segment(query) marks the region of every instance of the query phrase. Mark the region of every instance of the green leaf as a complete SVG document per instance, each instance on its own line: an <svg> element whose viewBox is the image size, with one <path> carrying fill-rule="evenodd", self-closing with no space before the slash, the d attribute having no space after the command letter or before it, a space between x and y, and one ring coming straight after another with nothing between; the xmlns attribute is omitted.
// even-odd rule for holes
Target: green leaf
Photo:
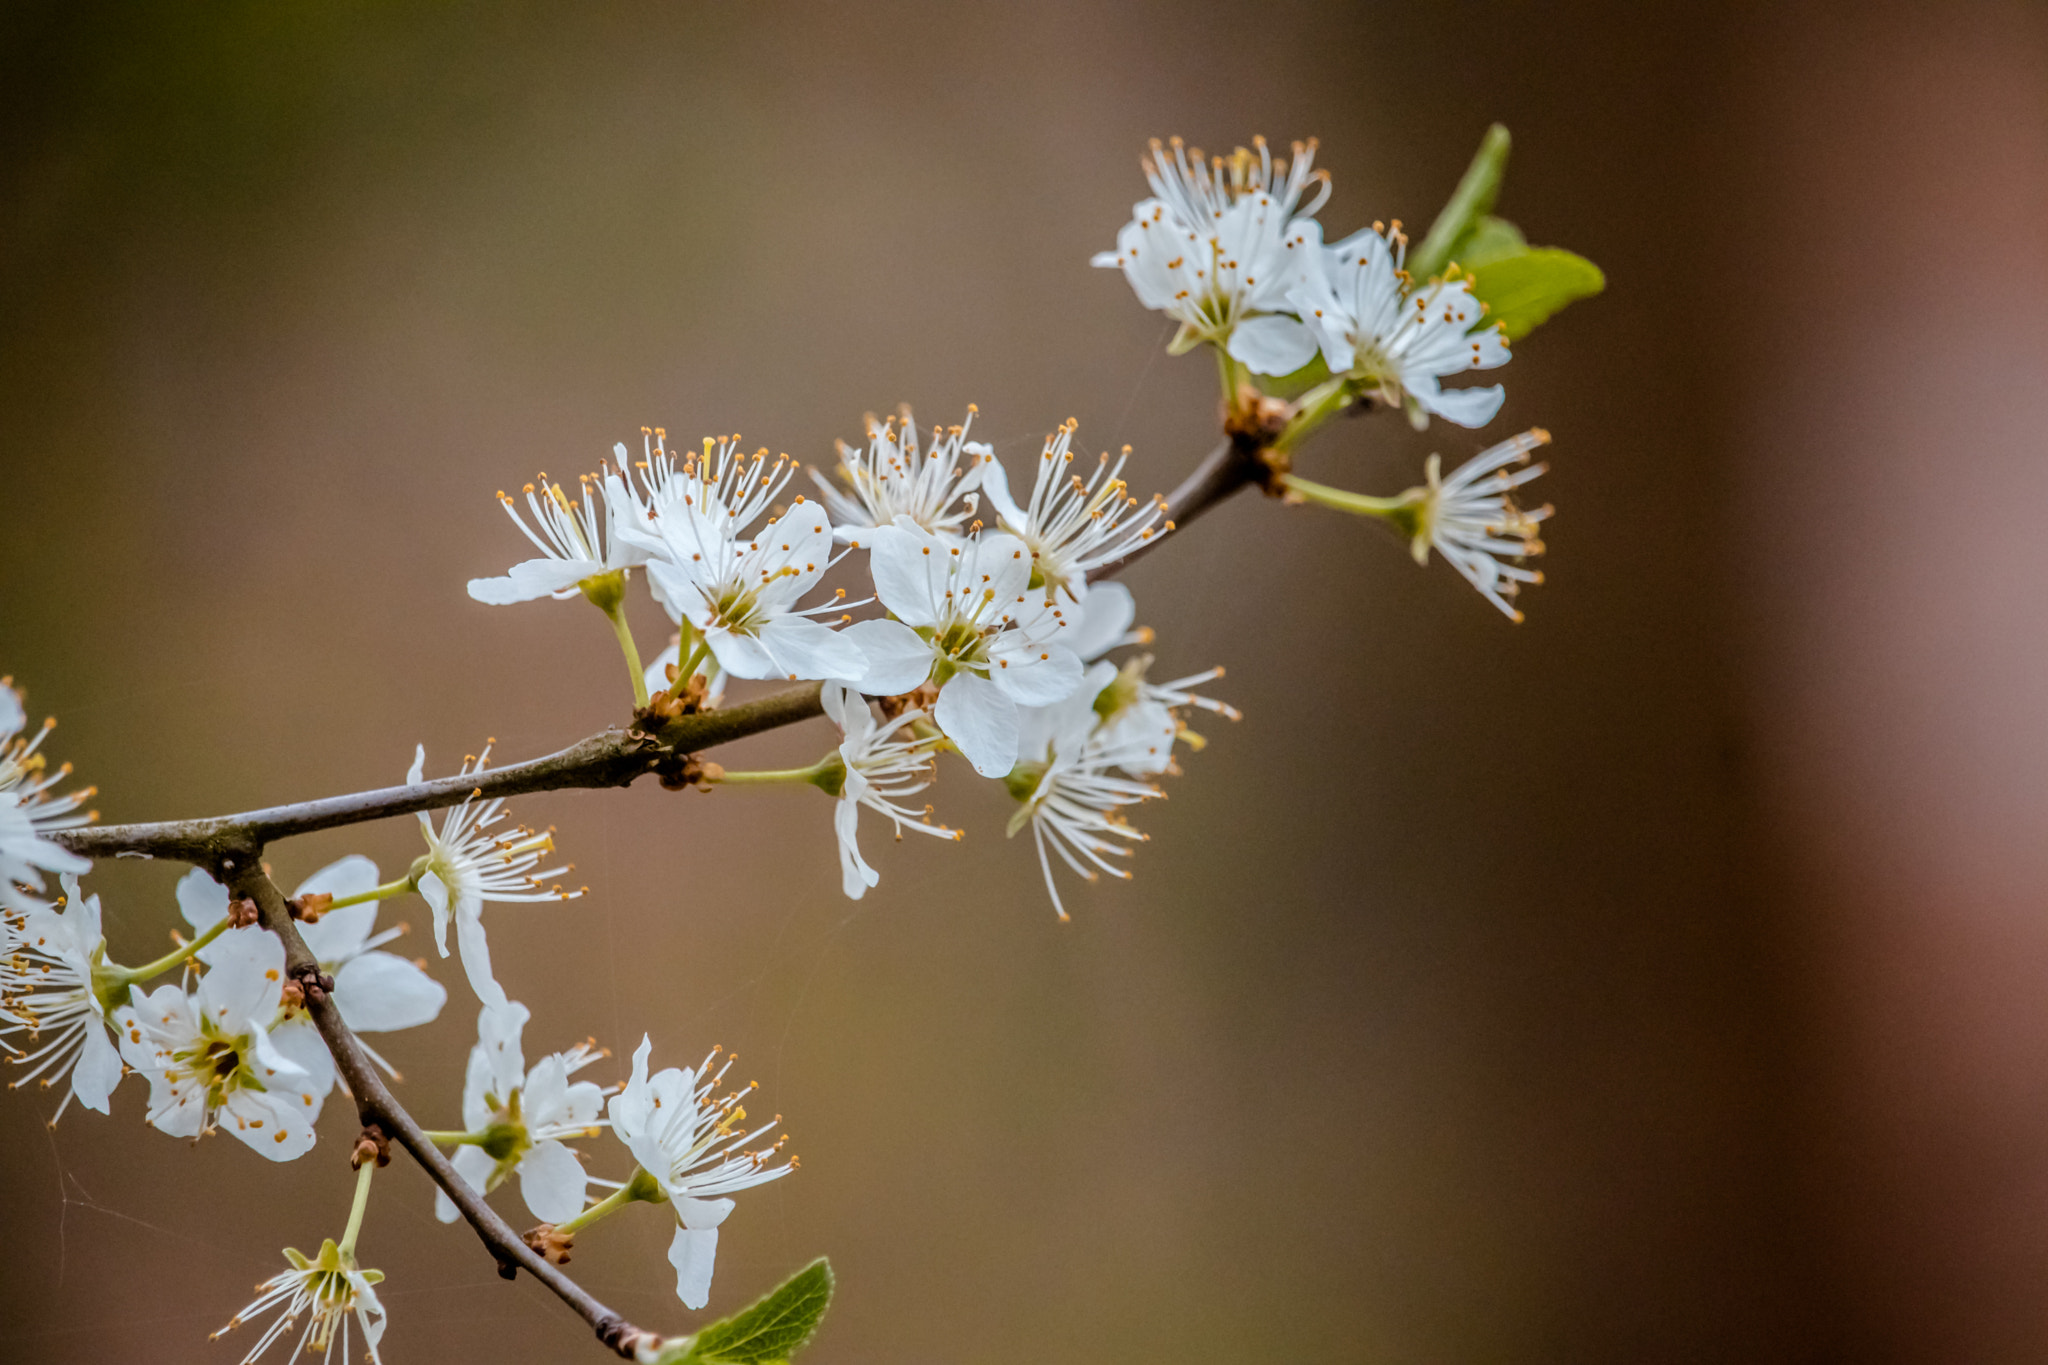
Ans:
<svg viewBox="0 0 2048 1365"><path fill-rule="evenodd" d="M691 1338L688 1352L677 1359L690 1365L781 1365L811 1341L831 1299L834 1281L828 1262L821 1257L742 1313L704 1328Z"/></svg>
<svg viewBox="0 0 2048 1365"><path fill-rule="evenodd" d="M1453 247L1450 259L1468 270L1475 270L1483 265L1526 252L1529 248L1525 237L1512 222L1492 216L1484 216Z"/></svg>
<svg viewBox="0 0 2048 1365"><path fill-rule="evenodd" d="M1492 124L1454 193L1419 244L1407 257L1406 265L1415 279L1425 280L1441 273L1454 257L1453 248L1492 210L1503 180L1511 139L1505 125Z"/></svg>
<svg viewBox="0 0 2048 1365"><path fill-rule="evenodd" d="M1489 320L1502 324L1508 341L1520 339L1569 303L1600 293L1605 287L1604 273L1591 262L1563 248L1530 248L1518 254L1506 256L1471 271L1473 292L1489 309Z"/></svg>

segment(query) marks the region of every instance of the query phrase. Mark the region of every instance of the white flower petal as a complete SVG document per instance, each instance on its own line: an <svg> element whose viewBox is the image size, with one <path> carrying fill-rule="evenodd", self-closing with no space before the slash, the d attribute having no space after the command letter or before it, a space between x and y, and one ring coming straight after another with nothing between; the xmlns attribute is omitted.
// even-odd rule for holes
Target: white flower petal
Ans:
<svg viewBox="0 0 2048 1365"><path fill-rule="evenodd" d="M1233 330L1227 347L1229 354L1255 373L1276 376L1290 374L1307 364L1317 352L1317 337L1297 319L1281 315L1269 315L1242 320Z"/></svg>
<svg viewBox="0 0 2048 1365"><path fill-rule="evenodd" d="M669 1259L677 1274L677 1296L688 1309L700 1310L708 1303L719 1232L714 1227L697 1231L679 1225L670 1245Z"/></svg>
<svg viewBox="0 0 2048 1365"><path fill-rule="evenodd" d="M929 679L934 659L933 648L910 627L898 621L870 620L853 623L841 632L842 637L859 648L865 657L866 667L856 684L861 692L873 696L892 696L911 691Z"/></svg>
<svg viewBox="0 0 2048 1365"><path fill-rule="evenodd" d="M334 1000L345 1022L357 1032L392 1031L420 1026L436 1018L447 1000L447 990L414 963L382 951L370 951L351 960L335 974Z"/></svg>
<svg viewBox="0 0 2048 1365"><path fill-rule="evenodd" d="M1005 777L1017 761L1018 723L1015 702L995 683L964 673L953 678L942 688L934 710L934 720L982 776L994 778Z"/></svg>
<svg viewBox="0 0 2048 1365"><path fill-rule="evenodd" d="M537 1143L523 1156L518 1167L521 1195L532 1215L541 1222L560 1223L576 1216L584 1208L587 1178L581 1163L570 1149L558 1141L546 1140Z"/></svg>

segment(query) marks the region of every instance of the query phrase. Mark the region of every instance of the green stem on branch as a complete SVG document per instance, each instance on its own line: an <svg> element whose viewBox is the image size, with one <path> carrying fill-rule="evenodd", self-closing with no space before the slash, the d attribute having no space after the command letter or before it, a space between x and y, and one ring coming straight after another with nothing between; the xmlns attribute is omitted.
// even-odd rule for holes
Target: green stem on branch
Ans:
<svg viewBox="0 0 2048 1365"><path fill-rule="evenodd" d="M362 1160L358 1170L358 1176L351 1209L339 1248L343 1256L352 1262L356 1243L364 1219L371 1182L377 1164L375 1159Z"/></svg>

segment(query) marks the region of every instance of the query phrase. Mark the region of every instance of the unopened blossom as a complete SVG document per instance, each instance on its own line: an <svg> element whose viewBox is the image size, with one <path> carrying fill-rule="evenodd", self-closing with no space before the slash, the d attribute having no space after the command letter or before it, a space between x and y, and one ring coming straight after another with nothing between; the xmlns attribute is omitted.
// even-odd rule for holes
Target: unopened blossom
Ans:
<svg viewBox="0 0 2048 1365"><path fill-rule="evenodd" d="M195 1138L218 1124L253 1149L276 1161L291 1160L313 1147L312 1121L327 1090L271 1045L266 1029L277 1014L284 980L284 947L274 934L254 925L225 931L207 950L209 965L193 993L169 983L149 994L136 993L121 1041L122 1056L151 1084L149 1123L172 1136Z"/></svg>
<svg viewBox="0 0 2048 1365"><path fill-rule="evenodd" d="M302 938L334 985L330 994L345 1023L358 1035L417 1027L437 1017L446 1000L446 990L413 961L382 950L382 946L405 933L402 925L375 932L378 902L372 899L327 910L298 926ZM341 1084L331 1054L305 1010L287 1006L269 1033L274 1046L319 1083L338 1089ZM378 889L380 876L373 860L351 854L313 873L292 892L293 900L326 897L340 902ZM182 916L196 931L205 932L229 912L228 891L199 868L191 870L178 882L177 895ZM198 951L202 962L210 960L212 945Z"/></svg>
<svg viewBox="0 0 2048 1365"><path fill-rule="evenodd" d="M861 692L876 696L906 693L930 681L939 689L932 719L982 776L1004 777L1017 760L1018 707L1051 704L1072 694L1081 681L1081 663L1057 636L1065 629L1064 612L1029 590L1032 562L1025 543L1008 534L980 532L959 540L938 536L901 517L894 525L864 533L877 594L894 619L861 621L846 630L865 652L868 666L858 682Z"/></svg>
<svg viewBox="0 0 2048 1365"><path fill-rule="evenodd" d="M746 539L728 533L709 519L671 509L656 519L662 548L649 559L648 574L667 604L692 626L710 648L722 671L738 678L816 679L857 676L866 664L860 648L814 616L842 611L841 598L807 607L800 604L832 564L833 533L823 505L798 497L786 512Z"/></svg>
<svg viewBox="0 0 2048 1365"><path fill-rule="evenodd" d="M50 1122L55 1123L74 1098L85 1108L108 1114L110 1093L123 1074L114 1032L122 1028L128 991L125 982L107 979L100 970L106 954L98 895L82 895L76 879L67 873L60 878L64 896L61 908L36 906L4 934L9 949L0 965L0 1045L17 1054L12 1060L30 1069L10 1083L10 1089L38 1080L46 1087L65 1085L65 1094ZM6 1040L26 1035L25 1047L17 1048Z"/></svg>
<svg viewBox="0 0 2048 1365"><path fill-rule="evenodd" d="M1072 471L1071 443L1077 424L1070 420L1048 437L1038 462L1029 503L1021 506L1012 498L1002 466L991 456L984 465L983 486L1001 529L1020 538L1031 551L1034 564L1029 586L1043 590L1049 603L1059 596L1077 602L1089 592L1088 574L1131 554L1141 545L1173 529L1165 500L1157 495L1144 502L1131 495L1121 474L1131 452L1127 446L1113 464L1106 451L1086 478Z"/></svg>
<svg viewBox="0 0 2048 1365"><path fill-rule="evenodd" d="M307 1322L287 1353L288 1358L317 1352L330 1363L338 1351L342 1365L350 1363L353 1333L360 1332L366 1359L374 1365L380 1361L377 1347L386 1326L386 1314L372 1287L385 1279L381 1271L359 1269L354 1256L328 1238L313 1259L291 1248L283 1250L290 1268L257 1286L257 1298L237 1313L229 1323L212 1334L216 1338L254 1319L273 1317L240 1365L251 1365L275 1344L289 1337L302 1318Z"/></svg>
<svg viewBox="0 0 2048 1365"><path fill-rule="evenodd" d="M1470 279L1455 273L1415 286L1402 267L1407 242L1396 225L1362 231L1320 253L1320 268L1309 273L1289 296L1318 335L1325 360L1333 375L1348 375L1389 406L1405 407L1416 427L1425 426L1429 413L1466 427L1484 426L1498 411L1505 397L1502 385L1444 389L1440 380L1468 371L1497 368L1510 358L1504 331L1498 324L1482 325L1484 307L1472 292Z"/></svg>
<svg viewBox="0 0 2048 1365"><path fill-rule="evenodd" d="M902 803L931 785L935 767L931 743L918 737L913 727L929 718L920 709L909 707L889 721L878 723L863 696L841 685L827 682L820 697L826 714L843 733L836 764L831 764L818 785L838 798L834 818L845 896L858 900L879 881L879 875L862 857L856 839L860 808L865 807L892 821L899 839L905 829L958 840L962 832L931 823L931 807L912 808Z"/></svg>
<svg viewBox="0 0 2048 1365"><path fill-rule="evenodd" d="M433 911L436 944L442 957L448 956L447 929L452 919L464 970L480 1002L503 1005L507 998L492 973L488 944L480 915L486 902L529 902L573 899L582 895L547 880L572 870L568 865L540 869L543 855L554 852L551 832L537 832L521 826L496 834L491 830L504 819L503 798L480 800L473 795L448 812L437 831L429 813L420 812L418 818L429 852L413 864L414 883ZM460 774L467 777L485 768L491 746L486 745L482 755L466 760ZM408 785L420 782L424 772L424 747L419 745L407 778Z"/></svg>
<svg viewBox="0 0 2048 1365"><path fill-rule="evenodd" d="M54 720L46 720L33 736L22 736L27 722L21 698L7 678L0 678L0 909L20 913L44 906L45 873L81 875L91 868L90 860L64 849L46 836L53 832L85 825L96 816L78 809L96 793L90 788L59 795L52 791L72 773L68 763L51 772L38 748L54 727Z"/></svg>
<svg viewBox="0 0 2048 1365"><path fill-rule="evenodd" d="M1549 432L1536 428L1498 444L1459 467L1448 479L1439 479L1440 457L1430 454L1426 464L1426 483L1415 511L1411 547L1416 562L1425 564L1434 547L1488 600L1517 623L1524 617L1513 601L1523 584L1542 584L1542 572L1524 567L1522 560L1544 553L1539 524L1553 513L1549 505L1524 510L1514 502L1514 490L1545 473L1547 464L1530 464L1531 452L1550 442Z"/></svg>
<svg viewBox="0 0 2048 1365"><path fill-rule="evenodd" d="M1142 164L1155 196L1135 204L1131 221L1119 232L1116 249L1092 257L1093 266L1121 269L1141 302L1182 324L1171 348L1177 353L1205 341L1226 348L1231 356L1258 374L1288 374L1306 364L1316 353L1316 337L1295 318L1288 293L1315 265L1313 257L1322 247L1321 226L1312 218L1329 196L1328 173L1311 171L1315 142L1294 144L1292 162L1275 163L1263 138L1227 157L1208 159L1176 138L1168 149L1155 140Z"/></svg>
<svg viewBox="0 0 2048 1365"><path fill-rule="evenodd" d="M511 518L541 555L513 566L505 577L470 580L467 592L477 601L495 605L529 601L545 596L566 598L606 577L642 562L645 553L616 534L622 507L631 506L626 488L618 472L581 475L573 492L544 475L523 490L531 521L521 514L517 501L501 491L497 496Z"/></svg>
<svg viewBox="0 0 2048 1365"><path fill-rule="evenodd" d="M1027 823L1031 828L1048 894L1060 919L1068 920L1054 876L1049 852L1091 883L1101 871L1126 880L1131 873L1111 860L1129 858L1131 844L1148 838L1128 825L1122 810L1162 794L1155 785L1122 774L1150 760L1146 745L1108 741L1099 733L1092 707L1065 706L1046 748L1011 771L1006 784L1021 808L1013 815L1008 832L1013 835Z"/></svg>
<svg viewBox="0 0 2048 1365"><path fill-rule="evenodd" d="M878 421L872 413L866 419L868 442L863 450L838 441L838 466L830 479L814 468L811 472L831 513L839 541L850 543L864 531L893 524L900 515L935 535L959 535L979 505L975 491L983 479L985 463L993 457L990 445L967 439L977 409L971 404L962 424L931 430L929 445L923 447L910 407L900 408L899 416Z"/></svg>
<svg viewBox="0 0 2048 1365"><path fill-rule="evenodd" d="M797 1167L794 1158L776 1161L782 1142L748 1151L747 1146L780 1123L780 1116L749 1131L741 1101L752 1087L714 1097L734 1058L720 1059L716 1047L695 1070L672 1068L648 1075L651 1041L645 1037L634 1053L630 1080L608 1105L612 1129L667 1198L678 1223L668 1255L677 1275L677 1295L689 1309L702 1309L708 1300L720 1227L736 1205L728 1195L782 1177Z"/></svg>
<svg viewBox="0 0 2048 1365"><path fill-rule="evenodd" d="M603 1124L604 1090L593 1082L571 1082L573 1075L605 1054L588 1043L540 1059L529 1072L524 1065L520 1034L531 1016L525 1005L512 1000L502 1007L487 1005L480 1011L477 1042L469 1058L461 1107L466 1139L451 1158L455 1169L476 1192L488 1193L516 1172L522 1198L535 1218L548 1223L566 1222L584 1209L587 1181L584 1168L564 1140L595 1135ZM452 1223L460 1213L444 1192L436 1200L437 1217Z"/></svg>

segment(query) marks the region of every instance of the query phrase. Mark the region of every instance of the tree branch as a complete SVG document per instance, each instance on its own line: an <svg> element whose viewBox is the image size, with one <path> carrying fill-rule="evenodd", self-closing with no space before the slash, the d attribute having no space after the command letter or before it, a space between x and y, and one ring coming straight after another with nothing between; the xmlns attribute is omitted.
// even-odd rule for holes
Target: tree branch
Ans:
<svg viewBox="0 0 2048 1365"><path fill-rule="evenodd" d="M741 704L669 719L658 730L609 728L547 756L476 773L227 815L188 820L86 827L45 836L71 851L91 858L126 854L210 864L231 848L255 844L258 848L281 838L454 805L476 793L488 799L568 788L624 787L646 774L676 767L686 755L822 714L819 684L813 681ZM1178 529L1246 486L1261 481L1263 469L1256 440L1227 436L1183 481L1168 501L1169 517ZM1158 535L1091 575L1095 580L1114 576L1168 537Z"/></svg>
<svg viewBox="0 0 2048 1365"><path fill-rule="evenodd" d="M1168 518L1180 531L1197 517L1249 484L1261 481L1262 467L1259 460L1257 443L1227 435L1182 482L1168 500ZM1097 568L1089 577L1091 581L1113 577L1168 538L1156 535L1140 544L1123 557Z"/></svg>
<svg viewBox="0 0 2048 1365"><path fill-rule="evenodd" d="M624 787L650 772L678 772L687 755L821 714L821 685L813 681L741 704L659 721L644 714L628 729L612 727L550 755L486 771L223 816L56 831L46 837L83 856L100 857L123 854L173 858L205 867L236 896L256 903L261 923L285 944L287 975L301 986L307 1008L356 1104L362 1123L396 1139L449 1197L509 1278L524 1268L579 1314L610 1349L630 1359L639 1347L659 1347L663 1338L632 1325L535 1252L462 1178L389 1090L331 1000L332 985L299 933L284 897L262 866L262 852L270 842L295 835L452 806L476 794L486 799L568 788ZM1247 485L1263 479L1258 444L1243 437L1226 437L1169 498L1169 515L1178 528ZM1159 535L1093 576L1112 576L1166 537Z"/></svg>
<svg viewBox="0 0 2048 1365"><path fill-rule="evenodd" d="M216 878L227 883L232 895L255 901L262 925L278 936L285 946L287 976L301 985L306 1006L356 1103L364 1127L377 1126L403 1146L445 1192L497 1261L506 1279L525 1269L579 1314L609 1349L630 1360L638 1348L660 1346L661 1336L636 1327L534 1251L461 1177L384 1084L368 1056L331 999L332 980L321 975L319 965L299 933L280 890L262 868L260 845L247 844L219 854L211 866Z"/></svg>
<svg viewBox="0 0 2048 1365"><path fill-rule="evenodd" d="M281 838L454 805L478 792L486 799L568 788L621 787L680 760L684 755L821 714L820 685L812 682L729 708L686 715L666 721L656 733L612 727L548 756L485 771L241 813L190 820L90 827L56 832L46 837L83 856L100 857L126 853L209 864L230 848L252 843L260 847Z"/></svg>

